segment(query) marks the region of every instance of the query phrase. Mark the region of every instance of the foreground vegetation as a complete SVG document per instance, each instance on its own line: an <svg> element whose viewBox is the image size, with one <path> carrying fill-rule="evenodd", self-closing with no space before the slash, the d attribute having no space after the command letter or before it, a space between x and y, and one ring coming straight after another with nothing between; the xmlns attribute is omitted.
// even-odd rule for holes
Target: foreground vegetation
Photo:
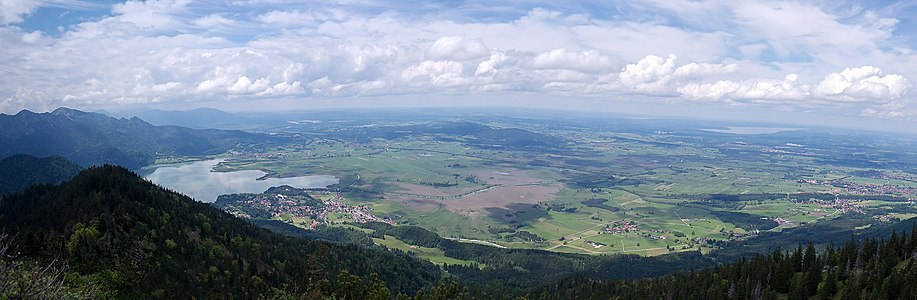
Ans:
<svg viewBox="0 0 917 300"><path fill-rule="evenodd" d="M630 281L605 281L586 278L571 278L535 293L533 298L550 299L803 299L913 299L917 292L917 225L913 225L910 235L894 233L886 240L868 239L860 241L852 238L841 246L828 246L819 251L811 244L786 251L778 249L769 255L759 255L733 263L713 268L670 276Z"/></svg>
<svg viewBox="0 0 917 300"><path fill-rule="evenodd" d="M159 298L252 298L266 296L307 295L311 298L346 293L365 283L387 293L412 295L427 287L433 287L444 278L439 268L404 254L368 249L355 245L339 244L282 236L230 216L208 205L157 187L123 168L107 166L90 168L62 186L38 186L0 200L0 230L12 235L9 252L22 256L13 258L26 264L53 265L56 258L66 265L62 281L68 290L85 291L91 288L93 297L131 299L146 297ZM7 292L13 299L18 294L16 289Z"/></svg>

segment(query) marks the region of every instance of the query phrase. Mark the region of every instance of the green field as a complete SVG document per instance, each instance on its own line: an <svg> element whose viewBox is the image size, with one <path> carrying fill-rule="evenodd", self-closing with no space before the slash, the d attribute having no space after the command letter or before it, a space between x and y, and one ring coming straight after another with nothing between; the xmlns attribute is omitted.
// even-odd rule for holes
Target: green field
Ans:
<svg viewBox="0 0 917 300"><path fill-rule="evenodd" d="M374 238L372 239L374 243L381 245L393 250L398 250L413 254L420 258L425 259L437 264L476 266L483 268L485 266L472 261L455 259L445 256L442 250L437 248L432 248L410 245L403 242L391 236L386 235L384 239Z"/></svg>

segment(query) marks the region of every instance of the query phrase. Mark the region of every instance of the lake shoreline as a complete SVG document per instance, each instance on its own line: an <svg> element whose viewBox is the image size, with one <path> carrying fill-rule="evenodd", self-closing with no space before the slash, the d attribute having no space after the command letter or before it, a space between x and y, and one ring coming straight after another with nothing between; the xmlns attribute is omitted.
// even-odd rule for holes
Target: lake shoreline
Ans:
<svg viewBox="0 0 917 300"><path fill-rule="evenodd" d="M214 202L219 195L241 193L260 193L272 187L286 185L298 188L322 188L339 183L339 179L330 175L315 175L281 178L268 177L269 173L258 170L247 170L224 172L217 172L213 170L215 166L227 159L225 158L213 158L199 161L147 166L137 171L143 177L161 186L180 192L201 202L210 203Z"/></svg>

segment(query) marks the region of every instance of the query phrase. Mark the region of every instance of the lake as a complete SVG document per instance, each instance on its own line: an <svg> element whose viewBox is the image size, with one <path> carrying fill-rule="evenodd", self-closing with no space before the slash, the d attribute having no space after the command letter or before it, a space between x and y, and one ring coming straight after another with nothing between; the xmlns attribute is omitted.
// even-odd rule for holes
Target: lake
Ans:
<svg viewBox="0 0 917 300"><path fill-rule="evenodd" d="M265 175L264 171L251 170L228 172L212 172L213 167L224 160L222 159L209 160L182 164L153 167L153 171L144 177L166 188L182 193L202 202L214 202L219 195L239 193L261 193L273 186L287 185L299 188L323 188L339 182L338 178L328 175L318 175L283 178L269 178L262 180L256 180Z"/></svg>
<svg viewBox="0 0 917 300"><path fill-rule="evenodd" d="M799 130L798 128L792 128L770 127L726 127L729 129L703 129L701 130L712 132L745 135L768 134L779 133L779 132Z"/></svg>

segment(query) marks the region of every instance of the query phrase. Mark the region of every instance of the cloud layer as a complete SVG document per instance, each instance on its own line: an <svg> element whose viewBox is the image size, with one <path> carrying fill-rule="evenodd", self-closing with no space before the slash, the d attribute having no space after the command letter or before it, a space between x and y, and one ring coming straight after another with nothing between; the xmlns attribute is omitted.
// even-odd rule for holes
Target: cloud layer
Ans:
<svg viewBox="0 0 917 300"><path fill-rule="evenodd" d="M898 33L900 20L880 9L856 6L824 7L808 2L652 1L621 2L614 7L585 8L579 4L560 7L507 6L494 8L471 0L451 7L393 7L371 1L352 6L347 4L278 3L283 1L236 1L219 8L186 0L117 3L96 17L51 29L28 28L50 4L37 1L0 1L0 111L13 112L23 109L46 110L60 105L98 108L129 104L286 99L290 101L388 95L476 95L482 93L546 94L603 99L665 99L682 102L793 106L843 106L853 116L910 119L914 94L912 79L917 77L917 53Z"/></svg>

